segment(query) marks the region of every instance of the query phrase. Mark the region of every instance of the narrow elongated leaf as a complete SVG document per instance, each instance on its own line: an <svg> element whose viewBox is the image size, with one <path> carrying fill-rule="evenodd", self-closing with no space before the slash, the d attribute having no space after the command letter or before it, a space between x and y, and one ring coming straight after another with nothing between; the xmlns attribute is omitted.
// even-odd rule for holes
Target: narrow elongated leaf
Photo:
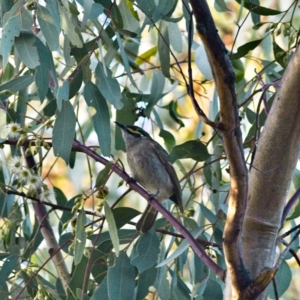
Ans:
<svg viewBox="0 0 300 300"><path fill-rule="evenodd" d="M151 267L156 264L160 250L159 249L160 242L154 229L152 227L152 229L142 235L137 243L134 248L131 257L131 263L138 268L140 273L142 273L143 272Z"/></svg>
<svg viewBox="0 0 300 300"><path fill-rule="evenodd" d="M171 10L173 10L175 2L175 0L166 0L164 1L159 1L157 6L153 13L153 17L152 18L153 22L157 22L158 21L165 16L169 14Z"/></svg>
<svg viewBox="0 0 300 300"><path fill-rule="evenodd" d="M167 23L168 29L168 33L170 41L171 46L173 47L176 52L181 53L182 51L183 46L182 37L181 31L176 23L169 22Z"/></svg>
<svg viewBox="0 0 300 300"><path fill-rule="evenodd" d="M231 59L237 59L243 57L250 51L254 49L261 43L262 39L257 40L253 41L247 43L240 47L238 49L236 53L232 54Z"/></svg>
<svg viewBox="0 0 300 300"><path fill-rule="evenodd" d="M93 3L93 1L87 1L85 0L84 3L84 11L83 9L84 14L81 26L81 28L82 30L85 26L88 19L96 19L99 15L103 13L103 9L104 9L102 5L98 3Z"/></svg>
<svg viewBox="0 0 300 300"><path fill-rule="evenodd" d="M111 142L110 127L110 117L108 107L106 101L103 97L96 85L89 81L85 84L84 93L84 98L88 105L94 107L96 111L92 118L93 122L98 138L98 139L103 155L108 156L110 155L110 146Z"/></svg>
<svg viewBox="0 0 300 300"><path fill-rule="evenodd" d="M153 76L152 81L150 97L148 101L148 104L144 112L146 116L148 116L149 117L151 112L153 108L162 97L163 95L163 91L165 83L165 78L162 73L161 71L155 70L153 72Z"/></svg>
<svg viewBox="0 0 300 300"><path fill-rule="evenodd" d="M55 124L53 130L53 150L55 155L60 157L64 159L67 164L68 164L72 146L73 141L75 134L76 117L72 106L69 101L62 101L62 107L61 111L57 111Z"/></svg>
<svg viewBox="0 0 300 300"><path fill-rule="evenodd" d="M53 23L56 27L58 32L61 28L60 25L60 18L58 6L58 1L46 1L46 7L50 13L52 17L53 21Z"/></svg>
<svg viewBox="0 0 300 300"><path fill-rule="evenodd" d="M18 53L22 61L27 67L32 69L36 67L40 64L39 59L38 53L36 48L34 45L35 40L35 36L30 32L21 32L19 36L15 38L15 46Z"/></svg>
<svg viewBox="0 0 300 300"><path fill-rule="evenodd" d="M236 0L239 4L243 3L243 7L259 15L267 16L270 15L277 15L283 13L282 11L275 10L261 6L260 6L256 4L251 2L247 2L242 0Z"/></svg>
<svg viewBox="0 0 300 300"><path fill-rule="evenodd" d="M223 299L223 296L222 289L219 283L211 279L208 279L206 283L206 287L204 292L203 293L203 299Z"/></svg>
<svg viewBox="0 0 300 300"><path fill-rule="evenodd" d="M114 217L116 225L116 226L118 229L125 225L126 224L132 219L140 214L140 212L135 209L128 207L116 207L118 208L114 208L112 212L113 212Z"/></svg>
<svg viewBox="0 0 300 300"><path fill-rule="evenodd" d="M61 111L62 107L63 100L64 101L68 101L69 99L69 80L68 82L67 80L63 82L63 85L58 88L57 97L57 107L58 111Z"/></svg>
<svg viewBox="0 0 300 300"><path fill-rule="evenodd" d="M11 17L5 25L2 32L1 51L1 53L3 57L3 67L5 68L8 61L8 57L9 57L14 40L15 36L19 36L20 32L21 22L21 16L20 14L16 14L16 15Z"/></svg>
<svg viewBox="0 0 300 300"><path fill-rule="evenodd" d="M112 162L108 162L105 166L104 169L99 172L96 179L95 187L98 188L99 188L107 182L109 173L112 165Z"/></svg>
<svg viewBox="0 0 300 300"><path fill-rule="evenodd" d="M108 293L107 278L107 276L102 282L96 289L94 293L90 299L91 300L100 300L98 299L105 300L110 300Z"/></svg>
<svg viewBox="0 0 300 300"><path fill-rule="evenodd" d="M138 283L136 287L136 296L135 300L143 300L148 295L149 291L149 287L153 285L155 281L158 271L159 270L155 267L157 266L154 266L149 269L148 269L141 273L139 275Z"/></svg>
<svg viewBox="0 0 300 300"><path fill-rule="evenodd" d="M56 25L55 24L55 20L52 16L49 10L41 5L38 5L37 14L37 15L41 30L45 37L48 45L51 50L51 51L55 51L58 49L59 43L59 33L60 33Z"/></svg>
<svg viewBox="0 0 300 300"><path fill-rule="evenodd" d="M175 146L172 150L170 154L171 161L173 162L178 159L191 158L197 161L205 161L209 156L209 154L206 147L203 143L198 140L193 140L184 143L180 145Z"/></svg>
<svg viewBox="0 0 300 300"><path fill-rule="evenodd" d="M157 265L157 268L160 267L167 265L168 263L172 261L180 255L187 249L189 248L189 245L187 241L185 240L184 240L173 253L164 260ZM195 239L200 235L203 230L202 228L197 228L191 233L192 235Z"/></svg>
<svg viewBox="0 0 300 300"><path fill-rule="evenodd" d="M8 277L14 269L15 268L18 261L18 257L13 255L9 255L11 256L7 257L1 268L0 273L0 282L4 282L6 281Z"/></svg>
<svg viewBox="0 0 300 300"><path fill-rule="evenodd" d="M98 63L98 64L95 71L96 75L99 79L97 84L101 93L107 101L111 103L116 109L120 109L123 107L123 103L121 101L121 97L120 87L118 81L114 78L112 78L112 73L107 67L105 73L102 63Z"/></svg>
<svg viewBox="0 0 300 300"><path fill-rule="evenodd" d="M20 76L9 81L1 85L0 86L0 101L2 101L6 99L12 95L24 89L30 85L33 81L34 80L33 76L29 75L23 75L25 76Z"/></svg>
<svg viewBox="0 0 300 300"><path fill-rule="evenodd" d="M130 67L127 55L123 46L122 41L120 37L119 33L116 32L117 41L119 46L123 62L124 67L131 82L133 86L135 86L138 90L138 88L132 76Z"/></svg>
<svg viewBox="0 0 300 300"><path fill-rule="evenodd" d="M135 10L134 9L133 3L132 3L129 1L121 1L121 2L118 7L119 7L119 10L122 16L123 22L123 29L131 32L135 32L139 29L139 25L138 16Z"/></svg>
<svg viewBox="0 0 300 300"><path fill-rule="evenodd" d="M60 4L60 2L58 2L58 6L60 15L61 24L61 28L66 36L68 37L73 45L79 47L79 48L83 47L83 44L77 32L75 31L75 27L69 24L72 24L72 22L69 17L68 13L65 7Z"/></svg>
<svg viewBox="0 0 300 300"><path fill-rule="evenodd" d="M108 269L108 289L109 299L120 300L132 300L134 292L135 284L135 275L134 268L131 264L126 252L121 252L118 258L116 258L114 266Z"/></svg>
<svg viewBox="0 0 300 300"><path fill-rule="evenodd" d="M117 231L117 229L114 217L111 209L105 200L104 205L104 207L106 219L108 224L109 232L114 249L117 257L119 256L119 239Z"/></svg>
<svg viewBox="0 0 300 300"><path fill-rule="evenodd" d="M52 54L48 47L46 46L36 37L35 43L39 57L40 65L36 67L35 81L38 88L38 92L40 100L43 101L47 94L49 85L50 85L54 92L57 92L58 86L58 82L57 80L55 66L54 66Z"/></svg>
<svg viewBox="0 0 300 300"><path fill-rule="evenodd" d="M161 70L165 77L169 78L170 76L170 52L169 48L170 44L168 30L167 24L166 22L162 20L159 27L158 47L158 49L161 65Z"/></svg>
<svg viewBox="0 0 300 300"><path fill-rule="evenodd" d="M74 260L74 264L77 265L79 264L83 256L84 251L85 247L86 239L86 234L84 226L85 226L86 222L86 218L85 211L82 209L79 214L77 218L76 227L75 238L75 242L74 253L75 251Z"/></svg>

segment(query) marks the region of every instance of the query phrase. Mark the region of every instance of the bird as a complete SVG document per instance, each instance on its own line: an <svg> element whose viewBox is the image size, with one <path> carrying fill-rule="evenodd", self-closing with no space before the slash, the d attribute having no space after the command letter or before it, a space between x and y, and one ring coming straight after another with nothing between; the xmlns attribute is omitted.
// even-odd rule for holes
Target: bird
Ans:
<svg viewBox="0 0 300 300"><path fill-rule="evenodd" d="M127 155L127 160L134 180L140 184L159 201L170 199L177 205L182 213L184 212L182 201L182 193L178 178L169 156L165 149L149 135L146 131L139 127L134 125L125 125L118 122L114 122L120 127L125 144ZM158 212L155 208L148 204L144 212L136 225L137 231L144 233L150 230L156 219Z"/></svg>

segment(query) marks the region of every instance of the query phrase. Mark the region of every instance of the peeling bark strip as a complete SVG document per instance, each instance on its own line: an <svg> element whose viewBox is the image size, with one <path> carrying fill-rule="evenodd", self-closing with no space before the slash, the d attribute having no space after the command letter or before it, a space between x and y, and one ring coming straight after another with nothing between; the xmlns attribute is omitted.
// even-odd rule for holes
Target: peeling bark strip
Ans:
<svg viewBox="0 0 300 300"><path fill-rule="evenodd" d="M219 36L207 4L205 0L189 0L197 23L196 27L199 35L204 45L213 73L216 87L220 101L220 122L223 134L223 142L227 157L230 167L231 183L229 198L228 214L224 231L224 249L228 270L228 275L231 277L233 296L237 298L241 291L249 285L250 281L243 262L241 236L248 193L248 174L243 154L242 138L240 128L240 124L234 84L235 78L231 63L227 55L227 51L222 41Z"/></svg>

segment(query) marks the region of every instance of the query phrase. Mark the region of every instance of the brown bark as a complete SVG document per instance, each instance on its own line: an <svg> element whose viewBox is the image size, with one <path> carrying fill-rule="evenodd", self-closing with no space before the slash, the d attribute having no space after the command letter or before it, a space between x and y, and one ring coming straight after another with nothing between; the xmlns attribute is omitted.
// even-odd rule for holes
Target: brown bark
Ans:
<svg viewBox="0 0 300 300"><path fill-rule="evenodd" d="M245 263L252 279L257 278L264 268L272 268L274 264L276 242L276 238L281 225L282 212L284 207L288 190L290 186L293 173L299 156L300 148L300 87L299 83L300 73L300 50L299 46L290 61L282 79L281 85L277 93L264 127L263 132L258 144L255 157L250 175L249 195L243 231L243 251ZM259 299L265 299L266 292L259 297Z"/></svg>
<svg viewBox="0 0 300 300"><path fill-rule="evenodd" d="M250 280L244 266L242 251L241 235L248 192L248 174L244 159L242 141L235 90L234 84L235 78L231 63L228 57L226 48L217 33L217 30L208 7L206 1L202 0L189 0L196 20L196 27L199 35L205 47L214 76L215 83L219 98L220 104L220 125L217 127L222 129L222 138L225 150L230 167L230 173L231 181L230 188L228 213L224 231L224 249L228 272L227 276L230 276L230 280L232 284L232 293L236 299L240 292L246 288L249 284Z"/></svg>

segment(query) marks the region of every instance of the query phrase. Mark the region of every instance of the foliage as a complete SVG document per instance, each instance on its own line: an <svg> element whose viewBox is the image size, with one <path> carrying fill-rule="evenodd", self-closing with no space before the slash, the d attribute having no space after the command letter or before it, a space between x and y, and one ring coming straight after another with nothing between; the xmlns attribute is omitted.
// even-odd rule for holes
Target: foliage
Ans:
<svg viewBox="0 0 300 300"><path fill-rule="evenodd" d="M218 98L205 52L198 36L194 33L193 14L188 1L135 1L81 0L41 1L2 1L1 20L2 29L0 94L1 108L1 185L0 202L1 214L0 291L3 299L24 297L40 299L145 299L150 291L161 299L199 299L222 299L224 284L183 239L165 217L158 217L154 229L138 237L132 222L145 201L134 192L128 193L127 182L138 191L138 187L131 184L123 168L128 169L121 150L125 150L120 131L114 127L113 121L142 126L158 141L165 144L181 178L185 212L179 219L201 246L202 250L222 269L226 268L222 243L222 237L226 218L230 173L220 134L199 120L196 110L198 103L209 119L217 122L219 118ZM232 40L226 46L234 70L245 158L250 170L255 148L281 78L297 42L300 13L296 1L285 8L278 4L271 8L264 6L264 1L228 1L216 0L212 9L221 37L225 42L228 31L237 31ZM292 279L288 255L278 274L277 284L280 297L287 291ZM54 251L42 229L48 217L58 243L58 249ZM70 278L51 260L58 252L62 252ZM285 226L294 227L300 211L298 203ZM299 187L299 171L296 169L291 193ZM178 218L177 210L167 201L163 204ZM299 246L298 237L291 248L295 252ZM41 208L37 203L48 209L40 218ZM271 287L268 294L274 299L276 293Z"/></svg>

